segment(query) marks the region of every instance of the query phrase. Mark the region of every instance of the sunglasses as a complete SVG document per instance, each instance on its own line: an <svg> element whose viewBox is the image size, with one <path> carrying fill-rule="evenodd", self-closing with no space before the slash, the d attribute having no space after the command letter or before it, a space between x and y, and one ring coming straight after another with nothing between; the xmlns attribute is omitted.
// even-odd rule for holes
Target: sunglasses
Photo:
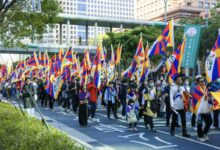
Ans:
<svg viewBox="0 0 220 150"><path fill-rule="evenodd" d="M198 82L204 83L206 81L203 79Z"/></svg>

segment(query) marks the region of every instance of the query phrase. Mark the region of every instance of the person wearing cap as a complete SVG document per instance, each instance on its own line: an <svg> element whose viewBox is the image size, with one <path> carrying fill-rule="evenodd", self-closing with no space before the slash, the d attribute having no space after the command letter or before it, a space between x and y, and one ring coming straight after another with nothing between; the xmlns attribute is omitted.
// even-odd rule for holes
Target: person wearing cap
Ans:
<svg viewBox="0 0 220 150"><path fill-rule="evenodd" d="M157 109L158 105L157 94L153 79L148 79L148 86L143 90L142 95L143 95L142 104L143 113L144 117L144 122L147 129L148 127L148 123L150 126L150 128L152 132L156 132L156 130L154 126L153 118L157 116Z"/></svg>
<svg viewBox="0 0 220 150"><path fill-rule="evenodd" d="M104 98L107 104L107 116L110 120L111 119L110 114L110 109L112 109L114 116L115 119L117 119L116 107L115 106L116 101L115 98L117 95L115 87L113 86L113 82L110 82L110 83L106 85L106 89Z"/></svg>
<svg viewBox="0 0 220 150"><path fill-rule="evenodd" d="M184 109L184 106L183 93L185 90L183 86L182 85L182 77L179 75L177 75L174 80L175 82L175 83L170 89L170 105L172 112L172 117L171 128L170 132L173 137L175 134L175 125L177 120L178 114L180 115L182 126L182 136L185 137L190 137L189 133L188 135L187 133L186 126L186 113Z"/></svg>
<svg viewBox="0 0 220 150"><path fill-rule="evenodd" d="M195 89L193 95L193 102L194 108L193 110L196 115L197 119L197 128L198 140L202 142L210 140L209 139L207 135L212 124L212 119L210 111L211 110L210 107L209 95L208 90L205 83L206 82L204 78L202 77L197 78L197 80L198 84ZM203 120L205 122L205 126L203 129Z"/></svg>
<svg viewBox="0 0 220 150"><path fill-rule="evenodd" d="M98 91L97 87L95 86L94 79L92 78L90 78L90 81L87 85L87 90L89 93L88 99L89 101L89 109L90 107L89 112L90 116L91 114L92 121L97 121L97 122L100 120L96 119L95 120L95 115L97 107Z"/></svg>

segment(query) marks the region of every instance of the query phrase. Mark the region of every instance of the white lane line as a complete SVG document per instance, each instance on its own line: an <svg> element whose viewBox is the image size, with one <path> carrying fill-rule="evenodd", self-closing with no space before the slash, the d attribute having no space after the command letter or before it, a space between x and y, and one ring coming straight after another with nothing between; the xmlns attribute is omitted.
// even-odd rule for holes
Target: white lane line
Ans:
<svg viewBox="0 0 220 150"><path fill-rule="evenodd" d="M220 150L220 147L205 143L198 141L188 138L187 138L177 135L174 136L177 137L181 139L187 140L195 143L203 145L216 149ZM167 135L171 135L169 134L171 133L163 131L159 130L157 130L157 132L162 133ZM141 125L137 125L138 127L145 128L145 126ZM123 120L122 120L118 120L125 123L127 122ZM98 112L99 115L104 116L106 115L103 115L99 113Z"/></svg>
<svg viewBox="0 0 220 150"><path fill-rule="evenodd" d="M199 144L203 145L216 149L220 150L220 147L205 143L198 141L188 138L183 137L178 135L175 135L175 137L186 140ZM163 131L159 130L157 130L157 132L169 135L171 134L168 132Z"/></svg>
<svg viewBox="0 0 220 150"><path fill-rule="evenodd" d="M170 143L161 139L158 137L154 137L155 139L159 141L168 145L171 145L173 143Z"/></svg>
<svg viewBox="0 0 220 150"><path fill-rule="evenodd" d="M136 143L139 144L145 145L152 148L157 149L169 148L173 147L177 147L177 145L173 145L163 146L159 146L159 147L149 144L143 142L131 140L130 142Z"/></svg>

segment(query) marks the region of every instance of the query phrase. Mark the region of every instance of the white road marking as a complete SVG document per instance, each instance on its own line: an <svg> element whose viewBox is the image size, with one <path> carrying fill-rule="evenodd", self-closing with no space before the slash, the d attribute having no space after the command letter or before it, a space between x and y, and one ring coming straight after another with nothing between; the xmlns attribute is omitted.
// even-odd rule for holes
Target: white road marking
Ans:
<svg viewBox="0 0 220 150"><path fill-rule="evenodd" d="M170 143L161 139L158 137L154 137L155 139L161 142L166 144L171 145L173 143Z"/></svg>
<svg viewBox="0 0 220 150"><path fill-rule="evenodd" d="M138 141L133 140L129 141L135 143L145 145L152 148L157 149L169 148L173 147L177 147L177 145L173 145L161 146L156 146L146 143Z"/></svg>

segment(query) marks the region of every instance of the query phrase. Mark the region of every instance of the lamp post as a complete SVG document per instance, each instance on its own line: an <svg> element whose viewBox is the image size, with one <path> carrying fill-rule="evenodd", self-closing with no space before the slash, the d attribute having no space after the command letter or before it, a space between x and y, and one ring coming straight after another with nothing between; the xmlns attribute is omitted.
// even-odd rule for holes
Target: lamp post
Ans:
<svg viewBox="0 0 220 150"><path fill-rule="evenodd" d="M164 0L164 5L165 9L164 20L166 23L167 19L167 6L168 0Z"/></svg>
<svg viewBox="0 0 220 150"><path fill-rule="evenodd" d="M207 3L206 10L206 14L205 17L206 15L205 21L206 19L206 26L208 29L208 25L209 13L209 7L208 0L206 0L206 5Z"/></svg>

